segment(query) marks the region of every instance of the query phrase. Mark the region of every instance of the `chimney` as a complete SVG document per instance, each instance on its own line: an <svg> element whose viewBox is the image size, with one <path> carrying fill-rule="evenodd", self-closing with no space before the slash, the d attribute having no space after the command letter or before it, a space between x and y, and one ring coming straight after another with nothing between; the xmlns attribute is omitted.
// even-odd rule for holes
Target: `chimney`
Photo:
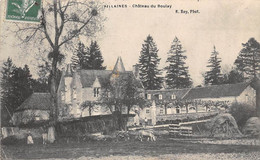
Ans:
<svg viewBox="0 0 260 160"><path fill-rule="evenodd" d="M136 78L139 79L139 64L135 64L134 66L133 64L133 73Z"/></svg>

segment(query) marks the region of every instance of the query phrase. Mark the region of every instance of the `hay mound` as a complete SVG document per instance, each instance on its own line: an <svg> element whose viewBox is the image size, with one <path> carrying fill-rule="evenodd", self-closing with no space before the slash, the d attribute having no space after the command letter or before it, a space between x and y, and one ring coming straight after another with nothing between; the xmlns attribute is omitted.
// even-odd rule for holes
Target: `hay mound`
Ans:
<svg viewBox="0 0 260 160"><path fill-rule="evenodd" d="M236 122L234 118L231 114L225 113L224 114L220 114L214 118L212 119L211 124L211 136L214 137L230 137L228 138L234 137L238 137L242 136L241 132L239 130Z"/></svg>
<svg viewBox="0 0 260 160"><path fill-rule="evenodd" d="M258 117L252 117L248 119L243 129L243 133L250 136L260 136L260 118Z"/></svg>

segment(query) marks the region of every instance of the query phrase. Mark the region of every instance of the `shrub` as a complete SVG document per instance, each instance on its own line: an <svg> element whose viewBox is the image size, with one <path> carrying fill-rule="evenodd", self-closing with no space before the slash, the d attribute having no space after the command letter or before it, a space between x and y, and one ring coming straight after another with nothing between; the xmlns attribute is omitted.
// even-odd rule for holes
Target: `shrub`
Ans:
<svg viewBox="0 0 260 160"><path fill-rule="evenodd" d="M232 104L229 111L230 113L235 119L240 130L242 130L242 129L244 126L247 120L251 117L257 116L256 115L256 108L253 106L248 104L240 103L235 103L233 104Z"/></svg>

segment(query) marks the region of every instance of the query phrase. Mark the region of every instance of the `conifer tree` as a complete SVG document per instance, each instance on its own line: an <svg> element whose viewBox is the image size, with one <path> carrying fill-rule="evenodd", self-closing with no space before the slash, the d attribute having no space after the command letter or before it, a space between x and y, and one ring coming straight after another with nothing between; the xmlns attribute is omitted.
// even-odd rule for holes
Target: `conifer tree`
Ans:
<svg viewBox="0 0 260 160"><path fill-rule="evenodd" d="M88 69L103 70L107 68L104 66L103 65L104 60L103 59L102 54L100 50L99 46L96 41L91 41L90 47L89 47L87 51L88 59Z"/></svg>
<svg viewBox="0 0 260 160"><path fill-rule="evenodd" d="M85 69L90 68L87 66L89 66L88 62L87 49L83 43L81 41L80 43L79 41L78 46L75 53L73 55L71 59L72 64L72 68L73 67L75 68L78 64L81 69Z"/></svg>
<svg viewBox="0 0 260 160"><path fill-rule="evenodd" d="M168 66L166 68L165 66L166 72L166 80L167 88L175 89L176 88L186 88L191 87L192 83L190 76L188 72L188 68L185 64L185 59L188 57L184 55L183 54L187 51L183 50L181 43L177 37L175 37L171 46L171 48L168 53L168 57L166 61L167 64L168 62Z"/></svg>
<svg viewBox="0 0 260 160"><path fill-rule="evenodd" d="M140 74L139 72L140 78L146 90L147 89L154 90L159 89L161 88L162 78L158 76L162 75L161 74L161 72L158 68L158 67L160 60L157 55L158 51L157 47L153 39L149 34L147 38L144 42L144 44L142 44L142 49L140 53L141 54L139 58L139 64Z"/></svg>
<svg viewBox="0 0 260 160"><path fill-rule="evenodd" d="M235 65L236 65L238 70L243 73L246 78L252 77L256 77L260 70L260 44L254 38L250 38L247 43L241 45L243 46L243 47L235 61Z"/></svg>
<svg viewBox="0 0 260 160"><path fill-rule="evenodd" d="M107 68L102 65L104 61L99 47L96 41L91 41L91 42L90 46L86 48L84 44L81 41L78 45L78 47L75 53L72 57L71 62L72 60L72 65L74 68L77 64L82 69L99 70L103 70Z"/></svg>
<svg viewBox="0 0 260 160"><path fill-rule="evenodd" d="M1 74L1 122L2 126L7 126L14 110L13 105L10 103L15 100L13 97L14 86L13 85L11 79L12 81L13 72L16 67L13 63L11 58L8 58L6 62L3 63L3 66L1 72L2 76Z"/></svg>
<svg viewBox="0 0 260 160"><path fill-rule="evenodd" d="M214 45L213 51L209 60L208 61L209 64L207 66L210 70L206 72L205 76L204 77L204 81L206 85L211 84L209 85L214 85L221 84L222 83L221 66L220 67L221 60L222 59L218 58L219 53L216 51L216 47Z"/></svg>

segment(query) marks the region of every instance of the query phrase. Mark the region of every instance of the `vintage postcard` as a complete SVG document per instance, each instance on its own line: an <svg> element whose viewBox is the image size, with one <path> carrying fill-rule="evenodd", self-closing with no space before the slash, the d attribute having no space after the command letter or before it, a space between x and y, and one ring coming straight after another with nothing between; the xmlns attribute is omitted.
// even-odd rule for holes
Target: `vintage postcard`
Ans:
<svg viewBox="0 0 260 160"><path fill-rule="evenodd" d="M147 160L154 159L179 159L183 160L196 159L228 159L239 160L247 159L258 160L260 155L260 0L254 0L188 0L184 1L180 0L0 0L0 64L1 148L1 159L105 159L110 160L133 159Z"/></svg>

